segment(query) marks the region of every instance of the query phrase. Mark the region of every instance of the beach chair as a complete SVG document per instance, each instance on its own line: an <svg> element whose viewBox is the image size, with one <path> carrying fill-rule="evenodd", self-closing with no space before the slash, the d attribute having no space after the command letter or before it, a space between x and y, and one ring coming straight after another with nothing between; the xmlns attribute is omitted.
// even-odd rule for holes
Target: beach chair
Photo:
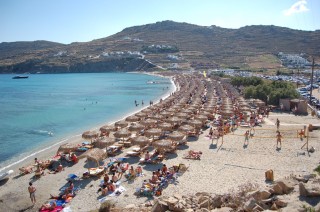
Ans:
<svg viewBox="0 0 320 212"><path fill-rule="evenodd" d="M142 154L139 152L133 151L130 151L126 152L126 155L129 156L139 156Z"/></svg>

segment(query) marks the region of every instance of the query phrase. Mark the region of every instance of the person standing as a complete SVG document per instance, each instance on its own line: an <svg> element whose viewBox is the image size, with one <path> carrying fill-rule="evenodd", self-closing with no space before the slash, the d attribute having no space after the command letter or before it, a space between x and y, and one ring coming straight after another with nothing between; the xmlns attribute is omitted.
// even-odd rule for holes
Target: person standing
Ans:
<svg viewBox="0 0 320 212"><path fill-rule="evenodd" d="M280 120L277 118L276 122L277 130L279 130L280 124Z"/></svg>
<svg viewBox="0 0 320 212"><path fill-rule="evenodd" d="M281 131L277 131L277 137L276 135L277 141L277 147L275 148L278 148L278 143L280 143L280 149L281 147L282 136L280 132Z"/></svg>
<svg viewBox="0 0 320 212"><path fill-rule="evenodd" d="M28 189L30 196L31 202L32 200L33 206L36 202L35 193L36 189L31 182L29 182L29 186Z"/></svg>

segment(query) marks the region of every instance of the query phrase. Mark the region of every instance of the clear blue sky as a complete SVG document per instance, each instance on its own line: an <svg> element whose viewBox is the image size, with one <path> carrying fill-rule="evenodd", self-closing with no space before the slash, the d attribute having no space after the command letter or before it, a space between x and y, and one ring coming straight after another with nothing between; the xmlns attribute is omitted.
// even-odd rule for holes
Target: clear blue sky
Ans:
<svg viewBox="0 0 320 212"><path fill-rule="evenodd" d="M178 22L185 22L205 26L215 25L227 28L237 28L248 25L273 25L305 30L315 30L320 29L320 0L121 0L4 0L0 0L0 25L1 29L0 38L1 42L44 40L66 43L88 41L108 36L116 33L127 27L146 24L166 20L172 20Z"/></svg>

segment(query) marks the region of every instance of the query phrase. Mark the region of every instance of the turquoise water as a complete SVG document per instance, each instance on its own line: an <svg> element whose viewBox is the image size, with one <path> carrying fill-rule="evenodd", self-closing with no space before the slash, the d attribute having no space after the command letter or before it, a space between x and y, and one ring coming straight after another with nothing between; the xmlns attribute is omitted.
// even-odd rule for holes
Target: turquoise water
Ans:
<svg viewBox="0 0 320 212"><path fill-rule="evenodd" d="M125 116L141 109L149 104L150 100L155 102L166 95L173 91L173 85L169 79L149 75L126 73L91 73L89 74L62 74L30 75L28 79L11 79L13 75L0 75L0 170L12 163L22 159L34 152L41 150L45 147L66 139L74 135L81 134L84 130L89 130L95 127L116 121ZM134 103L135 99L139 104L137 107ZM146 83L154 80L157 83ZM140 104L144 100L144 105Z"/></svg>

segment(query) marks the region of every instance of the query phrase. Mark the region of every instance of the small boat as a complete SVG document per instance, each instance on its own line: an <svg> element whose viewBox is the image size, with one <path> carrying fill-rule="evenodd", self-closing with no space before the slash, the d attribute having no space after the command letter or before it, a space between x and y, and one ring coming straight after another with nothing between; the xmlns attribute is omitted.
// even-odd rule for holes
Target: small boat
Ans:
<svg viewBox="0 0 320 212"><path fill-rule="evenodd" d="M10 178L8 177L15 171L12 170L10 170L4 173L0 173L0 181Z"/></svg>
<svg viewBox="0 0 320 212"><path fill-rule="evenodd" d="M12 79L26 79L30 76L24 76L19 75L12 77Z"/></svg>

